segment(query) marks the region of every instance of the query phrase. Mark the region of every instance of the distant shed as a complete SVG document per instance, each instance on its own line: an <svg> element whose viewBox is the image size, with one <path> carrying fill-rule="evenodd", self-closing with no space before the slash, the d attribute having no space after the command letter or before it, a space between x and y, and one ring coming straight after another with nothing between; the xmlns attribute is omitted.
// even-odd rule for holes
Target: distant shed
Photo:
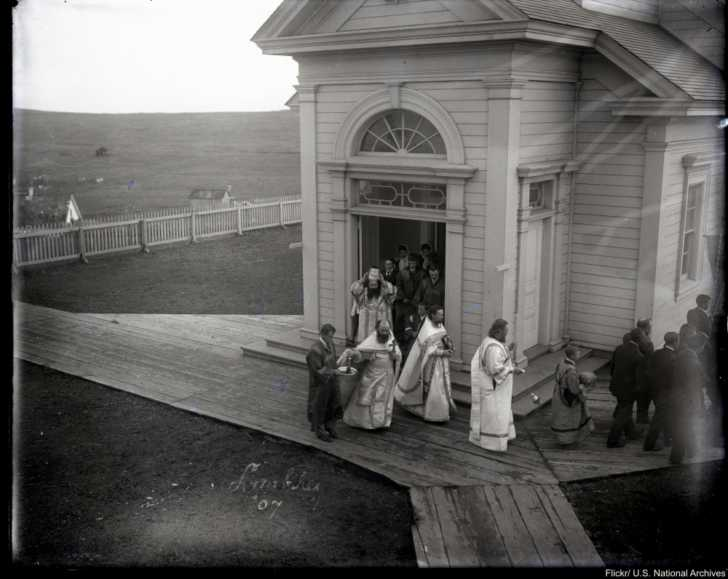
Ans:
<svg viewBox="0 0 728 579"><path fill-rule="evenodd" d="M191 207L195 210L207 210L228 208L233 206L233 200L230 194L230 187L223 189L196 189L192 191L189 197Z"/></svg>

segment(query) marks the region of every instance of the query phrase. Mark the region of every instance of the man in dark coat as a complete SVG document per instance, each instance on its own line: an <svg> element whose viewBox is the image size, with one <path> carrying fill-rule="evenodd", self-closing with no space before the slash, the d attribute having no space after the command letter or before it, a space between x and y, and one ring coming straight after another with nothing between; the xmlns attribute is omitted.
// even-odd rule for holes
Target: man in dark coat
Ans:
<svg viewBox="0 0 728 579"><path fill-rule="evenodd" d="M612 361L612 373L610 385L610 392L617 397L617 404L614 414L614 419L607 440L607 447L612 448L625 446L623 435L632 440L638 439L640 435L632 419L632 411L637 393L637 389L643 357L639 348L639 342L641 338L641 330L634 328L629 335L629 341L621 345L615 350Z"/></svg>
<svg viewBox="0 0 728 579"><path fill-rule="evenodd" d="M695 329L697 333L701 333L707 338L709 338L711 333L711 321L709 312L709 308L711 297L705 294L699 294L696 299L696 303L697 307L688 311L687 318L687 323Z"/></svg>
<svg viewBox="0 0 728 579"><path fill-rule="evenodd" d="M422 271L418 268L418 258L417 254L411 253L408 260L408 268L399 272L397 282L397 294L395 300L395 335L400 335L404 328L407 318L416 312L416 307L414 303L414 297L420 285L423 275Z"/></svg>
<svg viewBox="0 0 728 579"><path fill-rule="evenodd" d="M435 262L431 262L427 274L422 280L413 300L415 304L423 304L429 312L430 307L435 305L444 306L445 294L445 283L441 276L439 265Z"/></svg>
<svg viewBox="0 0 728 579"><path fill-rule="evenodd" d="M645 425L649 423L649 408L652 401L650 393L650 385L648 375L648 368L651 357L654 351L654 346L650 337L651 331L651 323L649 319L641 319L637 323L636 327L641 331L641 336L639 342L639 348L643 358L638 378L637 391L637 414L636 423Z"/></svg>
<svg viewBox="0 0 728 579"><path fill-rule="evenodd" d="M427 316L427 311L424 304L417 305L417 313L408 315L402 331L398 338L402 353L402 360L400 368L402 368L417 336Z"/></svg>
<svg viewBox="0 0 728 579"><path fill-rule="evenodd" d="M670 457L671 464L681 464L685 456L692 457L697 451L694 428L703 410L703 390L705 383L705 377L699 355L705 343L705 337L698 333L689 337L686 344L680 346L676 359L673 394L671 401L671 429L673 437L673 442Z"/></svg>
<svg viewBox="0 0 728 579"><path fill-rule="evenodd" d="M664 347L654 352L648 364L648 377L650 384L650 395L656 407L643 446L644 451L662 450L663 445L657 442L660 434L667 440L669 436L670 401L673 394L675 366L678 346L678 334L674 332L667 332L664 337L665 343Z"/></svg>
<svg viewBox="0 0 728 579"><path fill-rule="evenodd" d="M330 442L337 437L335 422L343 416L343 409L341 404L336 369L337 358L333 338L336 329L330 324L325 324L321 327L319 340L312 345L306 357L309 375L308 419L311 424L311 429L319 439Z"/></svg>

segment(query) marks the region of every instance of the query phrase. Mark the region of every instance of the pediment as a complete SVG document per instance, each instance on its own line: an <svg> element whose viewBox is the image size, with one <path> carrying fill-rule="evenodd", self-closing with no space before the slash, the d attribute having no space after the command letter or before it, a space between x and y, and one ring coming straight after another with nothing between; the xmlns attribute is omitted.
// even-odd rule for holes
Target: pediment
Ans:
<svg viewBox="0 0 728 579"><path fill-rule="evenodd" d="M511 6L501 0L319 0L307 2L287 24L279 29L277 36L292 36L389 29L403 29L426 25L454 25L475 22L491 22L518 17Z"/></svg>

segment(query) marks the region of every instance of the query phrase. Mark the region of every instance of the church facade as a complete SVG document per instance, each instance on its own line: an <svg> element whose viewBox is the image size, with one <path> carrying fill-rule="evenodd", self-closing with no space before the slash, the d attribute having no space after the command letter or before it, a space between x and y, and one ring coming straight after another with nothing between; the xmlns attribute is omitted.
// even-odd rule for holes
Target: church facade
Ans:
<svg viewBox="0 0 728 579"><path fill-rule="evenodd" d="M340 336L350 331L351 283L370 267L396 254L399 243L415 248L428 241L440 256L445 282L445 323L456 347L455 366L465 369L495 317L508 319L520 363L570 342L611 351L639 318L652 318L656 342L667 330L677 330L700 292L714 294L718 286L724 198L723 65L715 45L723 41L720 16L706 39L705 21L716 14L704 13L693 31L687 25L696 14L679 15L680 2L613 0L285 0L252 39L268 54L292 56L299 64L297 97L300 119L304 305L304 336L316 337L321 324L334 323Z"/></svg>

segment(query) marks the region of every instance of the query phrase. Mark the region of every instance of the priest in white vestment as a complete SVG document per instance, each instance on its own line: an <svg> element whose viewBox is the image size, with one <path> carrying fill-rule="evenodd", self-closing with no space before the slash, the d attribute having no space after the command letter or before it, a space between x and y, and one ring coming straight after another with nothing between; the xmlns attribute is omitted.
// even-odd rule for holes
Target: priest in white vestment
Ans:
<svg viewBox="0 0 728 579"><path fill-rule="evenodd" d="M502 452L507 451L508 441L516 438L512 409L513 375L526 372L514 365L511 356L513 345L506 347L505 343L508 331L508 323L502 319L497 319L493 323L489 333L474 355L471 362L471 412L469 441L487 450Z"/></svg>
<svg viewBox="0 0 728 579"><path fill-rule="evenodd" d="M394 388L397 374L402 358L402 353L394 338L389 322L382 320L376 323L376 330L355 348L346 350L338 360L339 367L348 365L350 361L360 367L359 371L360 381L354 389L344 411L343 420L349 426L370 430L390 427L394 401Z"/></svg>
<svg viewBox="0 0 728 579"><path fill-rule="evenodd" d="M444 327L444 309L438 305L433 305L430 309L413 344L395 389L395 400L406 410L431 422L444 422L449 420L451 411L457 411L452 396L449 366L449 360L453 351L453 345Z"/></svg>
<svg viewBox="0 0 728 579"><path fill-rule="evenodd" d="M351 286L350 291L354 299L351 314L358 320L356 332L353 338L356 343L360 343L375 331L375 325L378 320L386 320L392 328L392 308L396 295L397 290L394 285L386 281L378 268L373 267Z"/></svg>

